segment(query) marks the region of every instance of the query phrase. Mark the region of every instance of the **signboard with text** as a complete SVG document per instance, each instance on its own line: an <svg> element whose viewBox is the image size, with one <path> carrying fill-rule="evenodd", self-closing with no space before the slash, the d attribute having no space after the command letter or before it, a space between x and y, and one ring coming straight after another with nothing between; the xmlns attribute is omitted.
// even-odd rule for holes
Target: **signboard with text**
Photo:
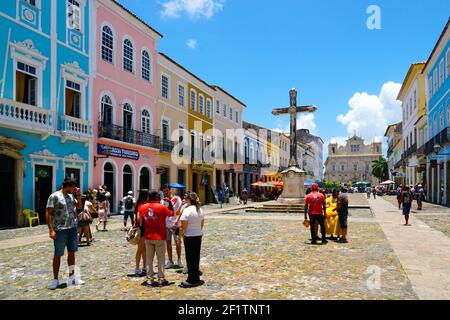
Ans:
<svg viewBox="0 0 450 320"><path fill-rule="evenodd" d="M139 160L140 156L140 155L139 151L121 148L110 146L106 148L106 145L102 144L98 144L98 149L97 151L99 155L108 155L108 156L121 158L133 160ZM104 150L107 149L108 151Z"/></svg>

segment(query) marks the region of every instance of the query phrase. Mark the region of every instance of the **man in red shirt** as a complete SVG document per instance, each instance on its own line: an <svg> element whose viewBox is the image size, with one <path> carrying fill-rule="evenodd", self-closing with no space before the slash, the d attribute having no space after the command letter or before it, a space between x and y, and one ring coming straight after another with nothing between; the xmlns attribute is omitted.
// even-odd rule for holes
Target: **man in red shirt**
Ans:
<svg viewBox="0 0 450 320"><path fill-rule="evenodd" d="M324 218L326 214L326 200L323 194L319 193L319 189L318 185L314 184L311 188L312 192L306 196L305 205L305 220L307 220L307 214L309 214L310 223L311 239L311 244L317 244L317 240L318 238L315 226L317 222L320 226L322 237L322 244L327 244L328 242L326 239L326 234Z"/></svg>
<svg viewBox="0 0 450 320"><path fill-rule="evenodd" d="M165 280L164 269L166 245L166 217L170 217L174 215L173 205L172 205L171 201L168 207L160 204L160 196L158 192L151 192L149 196L149 202L141 206L139 210L140 218L141 233L145 239L147 262L147 285L155 285L153 266L155 252L157 256L158 272L158 283L161 287L169 283Z"/></svg>

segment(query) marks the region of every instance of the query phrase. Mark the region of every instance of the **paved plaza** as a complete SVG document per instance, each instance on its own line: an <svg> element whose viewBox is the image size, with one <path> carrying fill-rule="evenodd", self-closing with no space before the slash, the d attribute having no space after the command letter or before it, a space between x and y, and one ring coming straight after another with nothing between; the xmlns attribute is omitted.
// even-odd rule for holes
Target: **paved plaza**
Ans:
<svg viewBox="0 0 450 320"><path fill-rule="evenodd" d="M81 247L77 257L77 263L86 284L80 288L72 287L51 291L46 288L52 277L51 271L52 243L48 238L46 226L0 231L0 299L7 299L189 299L410 299L450 299L450 242L449 233L450 209L425 204L423 212L412 214L411 227L403 227L401 212L395 208L395 198L379 198L367 201L364 195L350 195L351 202L361 205L370 204L372 210L364 209L351 210L349 244L342 244L331 241L325 246L313 246L309 244L309 231L302 226L303 217L285 213L267 214L245 213L244 207L229 207L219 211L215 205L207 208L201 264L205 285L194 289L181 289L177 285L186 278L174 270L168 270L165 275L172 285L162 288L149 288L141 285L145 278L135 278L130 276L134 268L135 247L125 242L125 234L121 229L121 217L113 217L109 225L109 232L94 233L95 241L91 247ZM62 270L68 267L63 259ZM68 277L62 272L63 283Z"/></svg>

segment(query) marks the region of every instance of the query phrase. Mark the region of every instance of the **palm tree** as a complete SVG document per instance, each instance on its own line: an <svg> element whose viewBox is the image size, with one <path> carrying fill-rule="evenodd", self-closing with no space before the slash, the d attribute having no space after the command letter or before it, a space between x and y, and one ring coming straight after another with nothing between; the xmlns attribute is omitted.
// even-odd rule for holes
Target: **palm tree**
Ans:
<svg viewBox="0 0 450 320"><path fill-rule="evenodd" d="M388 163L386 159L382 156L380 156L380 158L378 160L372 161L372 173L375 177L379 178L380 182L385 178L388 176Z"/></svg>

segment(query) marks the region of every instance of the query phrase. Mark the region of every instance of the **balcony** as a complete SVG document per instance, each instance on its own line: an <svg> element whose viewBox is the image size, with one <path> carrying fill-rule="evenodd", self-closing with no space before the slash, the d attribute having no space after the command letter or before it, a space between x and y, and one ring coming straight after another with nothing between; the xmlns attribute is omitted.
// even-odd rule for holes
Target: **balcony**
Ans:
<svg viewBox="0 0 450 320"><path fill-rule="evenodd" d="M174 143L173 141L161 139L160 144L160 151L163 152L168 153L172 153L172 151L174 148Z"/></svg>
<svg viewBox="0 0 450 320"><path fill-rule="evenodd" d="M417 144L415 144L413 145L403 153L402 158L405 159L406 159L415 153L416 153L417 149Z"/></svg>
<svg viewBox="0 0 450 320"><path fill-rule="evenodd" d="M40 133L44 138L48 137L49 133L54 132L56 128L55 117L54 111L6 99L0 98L0 124L4 127L15 129Z"/></svg>
<svg viewBox="0 0 450 320"><path fill-rule="evenodd" d="M427 155L434 152L434 146L437 144L444 146L449 143L450 143L450 131L449 127L446 127L445 129L441 131L441 132L431 139L425 144L425 154Z"/></svg>
<svg viewBox="0 0 450 320"><path fill-rule="evenodd" d="M127 129L121 126L99 122L99 130L98 134L100 138L105 138L128 143L137 145L156 149L160 149L160 139L158 136L134 130Z"/></svg>
<svg viewBox="0 0 450 320"><path fill-rule="evenodd" d="M87 141L93 136L92 131L92 123L89 121L64 115L60 117L59 129L63 138L63 143L68 140Z"/></svg>

